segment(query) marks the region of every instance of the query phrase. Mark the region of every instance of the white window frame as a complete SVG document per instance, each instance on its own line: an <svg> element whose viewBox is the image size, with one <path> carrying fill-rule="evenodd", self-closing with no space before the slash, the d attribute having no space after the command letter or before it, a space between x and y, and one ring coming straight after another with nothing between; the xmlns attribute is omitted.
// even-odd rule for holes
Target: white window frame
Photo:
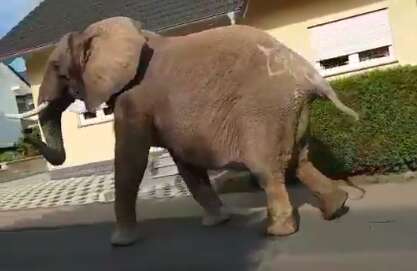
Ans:
<svg viewBox="0 0 417 271"><path fill-rule="evenodd" d="M353 72L376 67L384 65L392 64L398 62L392 45L388 46L389 54L388 56L384 57L377 58L364 61L361 62L359 59L359 54L360 52L348 55L348 64L341 66L328 69L323 69L319 61L315 62L316 67L320 72L321 75L325 77L333 76L341 74ZM378 48L373 48L374 50Z"/></svg>
<svg viewBox="0 0 417 271"><path fill-rule="evenodd" d="M105 114L103 109L107 107L108 106L104 104L99 107L101 108L94 113L96 113L96 117L87 119L85 118L84 113L79 113L79 127L86 127L88 126L100 124L113 121L114 120L114 116L113 114L107 115Z"/></svg>
<svg viewBox="0 0 417 271"><path fill-rule="evenodd" d="M319 63L328 59L321 59L317 56L313 63L319 71L322 76L326 77L333 76L341 74L353 72L376 67L386 65L392 64L398 62L395 53L392 42L392 36L391 37L391 43L381 47L387 46L389 52L388 56L371 59L363 61L360 61L359 54L363 52L379 48L380 47L373 48L369 48L360 51L333 57L332 58L347 56L348 58L348 62L346 65L325 69ZM349 17L337 20L335 22L344 20L363 15L370 13L386 10L388 10L384 8ZM329 22L324 24L316 25L308 27L308 29L311 29L321 25L328 25L334 22ZM392 35L392 32L390 29L390 35ZM311 45L314 47L314 44Z"/></svg>

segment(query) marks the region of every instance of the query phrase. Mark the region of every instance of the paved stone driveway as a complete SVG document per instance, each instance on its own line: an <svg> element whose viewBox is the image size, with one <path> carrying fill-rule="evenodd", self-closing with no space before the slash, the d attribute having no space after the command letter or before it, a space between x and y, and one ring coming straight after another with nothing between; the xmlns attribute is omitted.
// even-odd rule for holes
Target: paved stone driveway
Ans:
<svg viewBox="0 0 417 271"><path fill-rule="evenodd" d="M67 206L83 205L98 202L110 202L114 200L114 175L110 174L98 176L95 175L61 180L50 180L48 174L42 174L19 180L0 184L0 211L10 210ZM143 179L138 197L146 199L151 199L170 198L180 196L188 196L189 192L181 179L172 177L172 179L162 182L155 182L151 179Z"/></svg>

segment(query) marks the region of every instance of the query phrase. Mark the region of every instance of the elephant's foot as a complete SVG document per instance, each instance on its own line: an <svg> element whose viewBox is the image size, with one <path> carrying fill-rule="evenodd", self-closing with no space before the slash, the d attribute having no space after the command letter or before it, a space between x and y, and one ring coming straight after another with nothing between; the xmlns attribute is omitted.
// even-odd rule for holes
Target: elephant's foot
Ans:
<svg viewBox="0 0 417 271"><path fill-rule="evenodd" d="M320 200L320 208L322 212L323 216L323 218L327 220L331 220L339 217L347 213L349 209L345 204L348 198L348 194L344 191L340 189L336 188L333 192L327 194L323 194L319 196Z"/></svg>
<svg viewBox="0 0 417 271"><path fill-rule="evenodd" d="M114 246L128 246L134 244L137 240L139 235L136 223L135 225L123 226L116 226L111 238L111 244Z"/></svg>
<svg viewBox="0 0 417 271"><path fill-rule="evenodd" d="M226 222L229 221L231 217L230 213L222 209L221 211L217 212L217 214L211 214L207 212L206 211L202 219L202 225L205 226L215 226Z"/></svg>
<svg viewBox="0 0 417 271"><path fill-rule="evenodd" d="M271 217L270 220L269 224L267 227L266 232L268 235L279 236L287 236L297 232L298 228L298 226L292 214L289 216L284 217L286 218L276 217Z"/></svg>

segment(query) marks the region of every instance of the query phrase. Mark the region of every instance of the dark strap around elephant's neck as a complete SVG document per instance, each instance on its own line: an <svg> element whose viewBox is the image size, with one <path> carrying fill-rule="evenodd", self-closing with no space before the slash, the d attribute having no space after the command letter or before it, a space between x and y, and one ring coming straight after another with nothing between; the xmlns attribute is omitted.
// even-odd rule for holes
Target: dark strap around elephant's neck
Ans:
<svg viewBox="0 0 417 271"><path fill-rule="evenodd" d="M108 101L106 102L107 104L110 108L114 108L115 103L118 96L127 91L140 84L143 79L153 55L154 51L152 48L151 48L145 43L141 50L141 52L139 56L139 63L137 67L136 73L133 79L128 82L121 90L112 95Z"/></svg>

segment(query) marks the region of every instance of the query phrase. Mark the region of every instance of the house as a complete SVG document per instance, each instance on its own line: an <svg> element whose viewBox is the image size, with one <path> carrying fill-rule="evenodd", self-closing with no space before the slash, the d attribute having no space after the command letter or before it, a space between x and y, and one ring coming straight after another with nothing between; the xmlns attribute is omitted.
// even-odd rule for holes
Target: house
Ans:
<svg viewBox="0 0 417 271"><path fill-rule="evenodd" d="M238 23L252 25L270 33L282 42L312 62L324 76L331 78L347 75L365 70L401 64L417 64L417 54L414 47L417 42L417 8L415 0L347 0L343 1L325 0L282 0L278 1L262 0L245 1L241 0L203 0L189 1L167 0L154 1L150 0L121 0L117 1L105 0L82 0L62 1L45 0L32 12L0 41L0 60L20 56L25 58L35 100L49 53L53 44L66 32L80 29L95 21L108 17L119 15L129 16L141 21L146 29L168 35L180 35L216 26ZM65 164L59 167L50 167L53 176L57 177L82 172L88 168L93 168L97 171L108 167L113 159L114 137L112 129L112 115L104 109L94 114L83 114L77 115L66 111L63 115L63 133L67 157ZM159 167L163 177L177 173L171 162L165 155L163 165Z"/></svg>
<svg viewBox="0 0 417 271"><path fill-rule="evenodd" d="M16 72L8 65L0 63L0 112L21 113L33 109L32 91L28 83ZM23 121L7 119L3 117L0 117L0 148L9 148L14 146L23 135L22 130L27 127L32 123Z"/></svg>
<svg viewBox="0 0 417 271"><path fill-rule="evenodd" d="M329 77L351 74L359 71L382 66L386 67L399 64L417 64L417 54L414 48L417 43L417 3L413 0L347 0L343 1L321 0L270 1L266 0L250 1L247 15L244 22L262 29L270 33L285 44L314 63L324 76Z"/></svg>

